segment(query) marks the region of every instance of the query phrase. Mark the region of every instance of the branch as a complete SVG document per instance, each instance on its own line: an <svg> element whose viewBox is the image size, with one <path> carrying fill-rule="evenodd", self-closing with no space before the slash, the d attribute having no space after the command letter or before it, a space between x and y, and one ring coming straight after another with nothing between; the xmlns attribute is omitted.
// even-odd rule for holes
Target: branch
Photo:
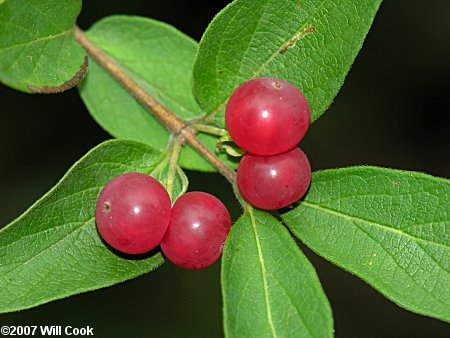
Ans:
<svg viewBox="0 0 450 338"><path fill-rule="evenodd" d="M212 165L234 186L236 182L236 173L225 165L219 158L203 145L196 135L196 131L191 128L186 121L182 120L139 86L117 63L87 38L83 31L76 26L73 31L74 37L77 41L85 50L89 56L93 59L126 89L164 125L172 135L179 135L204 158Z"/></svg>

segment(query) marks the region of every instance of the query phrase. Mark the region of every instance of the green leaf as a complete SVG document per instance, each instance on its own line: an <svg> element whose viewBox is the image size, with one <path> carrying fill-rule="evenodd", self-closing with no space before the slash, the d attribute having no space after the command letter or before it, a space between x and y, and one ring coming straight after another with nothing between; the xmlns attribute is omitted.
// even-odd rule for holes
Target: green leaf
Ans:
<svg viewBox="0 0 450 338"><path fill-rule="evenodd" d="M231 156L239 158L245 155L246 151L238 147L233 141L230 134L228 133L227 133L222 136L219 139L216 146L216 150L220 152L221 151L226 151L227 154Z"/></svg>
<svg viewBox="0 0 450 338"><path fill-rule="evenodd" d="M224 301L224 324L226 337L271 337L275 338L304 337L333 337L333 320L330 306L313 267L300 250L286 229L269 214L250 209L234 225L227 240L222 258L222 289Z"/></svg>
<svg viewBox="0 0 450 338"><path fill-rule="evenodd" d="M157 21L141 17L119 16L112 16L99 21L88 31L87 36L92 42L120 65L122 69L146 91L178 116L186 120L200 117L204 113L196 101L192 92L192 68L197 49L197 43L171 26ZM148 144L160 150L165 150L170 134L132 95L123 88L104 70L91 59L89 74L79 87L81 96L93 117L104 129L117 138L130 139ZM213 167L195 152L183 150L180 159L180 164L187 169L214 171ZM215 150L215 138L207 135L201 135L211 150Z"/></svg>
<svg viewBox="0 0 450 338"><path fill-rule="evenodd" d="M419 173L372 167L353 167L342 169L321 171L314 174L310 190L304 201L297 207L282 217L293 232L312 249L329 260L363 279L387 297L403 307L417 313L449 321L450 318L450 181Z"/></svg>
<svg viewBox="0 0 450 338"><path fill-rule="evenodd" d="M329 106L341 87L371 25L381 0L361 0L355 1L341 0L235 0L214 18L200 42L198 54L194 67L194 90L197 98L203 108L210 114L222 113L228 98L239 85L250 79L260 77L275 77L289 81L304 92L310 104L312 121L316 120ZM223 118L214 120L218 124L224 125Z"/></svg>
<svg viewBox="0 0 450 338"><path fill-rule="evenodd" d="M117 255L108 249L99 237L95 224L95 205L99 193L109 180L125 172L137 172L150 173L161 160L161 153L146 145L129 141L110 141L97 146L75 164L55 187L21 216L0 231L0 313L20 310L79 293L112 285L135 277L154 269L163 263L162 254L156 253L141 259L131 259Z"/></svg>
<svg viewBox="0 0 450 338"><path fill-rule="evenodd" d="M15 89L30 93L57 93L74 87L84 76L87 70L87 62L84 51L74 40L72 32L76 19L81 9L81 0L5 0L0 2L0 81Z"/></svg>

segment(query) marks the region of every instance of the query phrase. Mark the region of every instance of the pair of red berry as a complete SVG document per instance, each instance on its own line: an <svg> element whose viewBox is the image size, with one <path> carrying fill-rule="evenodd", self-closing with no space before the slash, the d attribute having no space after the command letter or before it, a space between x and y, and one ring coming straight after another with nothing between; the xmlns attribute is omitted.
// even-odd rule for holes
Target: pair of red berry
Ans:
<svg viewBox="0 0 450 338"><path fill-rule="evenodd" d="M310 123L310 111L304 94L291 84L283 80L272 78L258 78L249 81L240 86L231 96L226 107L226 125L231 137L236 144L247 152L243 157L238 166L237 179L239 189L242 194L252 205L265 210L276 210L287 206L299 200L306 192L309 186L311 178L311 170L309 162L306 156L297 146L306 133Z"/></svg>
<svg viewBox="0 0 450 338"><path fill-rule="evenodd" d="M170 198L165 188L153 177L139 173L128 173L119 176L110 181L101 192L97 202L96 211L96 219L97 227L103 239L112 247L124 253L131 254L143 254L160 245L163 252L168 259L176 265L188 269L202 269L214 263L220 256L222 252L222 248L231 227L231 219L228 211L221 201L212 195L202 192L189 192L178 198L172 207Z"/></svg>

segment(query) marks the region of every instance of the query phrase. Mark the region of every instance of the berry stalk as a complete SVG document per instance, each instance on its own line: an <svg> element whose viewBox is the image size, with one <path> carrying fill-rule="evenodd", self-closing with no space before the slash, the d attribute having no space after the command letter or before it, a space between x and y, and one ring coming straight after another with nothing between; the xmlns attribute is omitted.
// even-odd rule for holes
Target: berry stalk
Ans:
<svg viewBox="0 0 450 338"><path fill-rule="evenodd" d="M169 169L168 177L167 182L166 189L168 192L169 196L172 196L174 179L177 168L177 165L181 149L181 142L179 138L175 137L175 138L171 140L172 145L171 146Z"/></svg>
<svg viewBox="0 0 450 338"><path fill-rule="evenodd" d="M177 116L139 86L118 64L86 37L84 33L79 27L75 26L73 32L74 37L79 44L84 48L88 55L93 59L126 89L164 125L172 135L178 135L185 141L213 166L235 187L236 182L236 173L229 168L198 139L196 135L196 131L185 121Z"/></svg>

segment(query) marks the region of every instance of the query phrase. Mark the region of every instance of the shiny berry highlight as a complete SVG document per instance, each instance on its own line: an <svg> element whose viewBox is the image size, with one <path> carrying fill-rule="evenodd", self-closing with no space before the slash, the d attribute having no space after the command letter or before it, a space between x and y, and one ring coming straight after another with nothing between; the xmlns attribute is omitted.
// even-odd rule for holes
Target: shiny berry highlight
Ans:
<svg viewBox="0 0 450 338"><path fill-rule="evenodd" d="M304 94L293 85L283 80L272 78L256 78L241 85L231 96L227 104L225 117L226 121L226 126L234 142L240 147L250 153L262 156L269 156L283 153L292 149L302 140L310 124L310 110Z"/></svg>
<svg viewBox="0 0 450 338"><path fill-rule="evenodd" d="M309 162L305 154L298 148L294 148L293 150L279 155L265 157L247 154L240 161L237 173L237 180L239 189L242 195L253 205L258 208L266 210L276 210L287 206L299 200L307 191L311 180L311 170Z"/></svg>
<svg viewBox="0 0 450 338"><path fill-rule="evenodd" d="M110 181L101 192L96 205L96 222L98 230L104 240L113 248L126 254L140 254L148 252L160 244L169 224L171 205L170 197L164 187L153 177L139 173L128 173L119 176Z"/></svg>
<svg viewBox="0 0 450 338"><path fill-rule="evenodd" d="M224 204L218 199L212 195L202 192L188 192L177 199L172 208L170 224L167 232L161 244L161 248L164 254L171 262L180 267L187 269L196 270L206 268L215 262L221 255L224 244L231 227L231 219L228 211Z"/></svg>

